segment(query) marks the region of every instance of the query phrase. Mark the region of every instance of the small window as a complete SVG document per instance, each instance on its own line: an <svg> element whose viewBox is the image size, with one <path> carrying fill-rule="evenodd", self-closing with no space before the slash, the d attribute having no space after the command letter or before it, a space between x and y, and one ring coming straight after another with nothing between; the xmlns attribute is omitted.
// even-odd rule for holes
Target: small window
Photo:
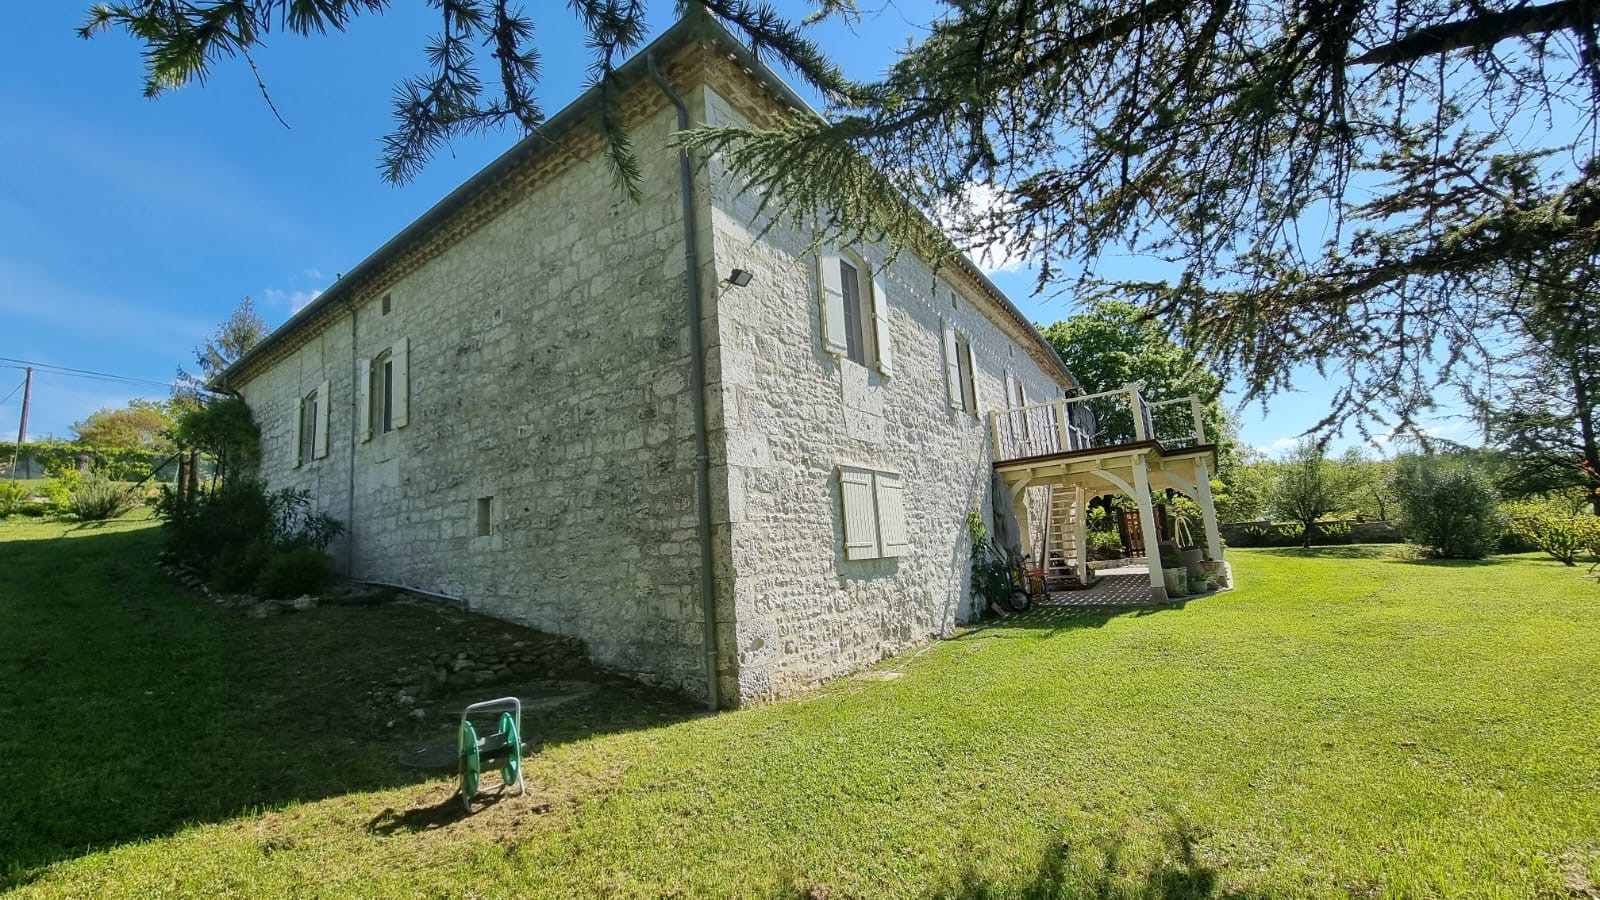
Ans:
<svg viewBox="0 0 1600 900"><path fill-rule="evenodd" d="M388 315L391 311L392 305L391 294L386 293L382 296L380 305L381 315Z"/></svg>
<svg viewBox="0 0 1600 900"><path fill-rule="evenodd" d="M846 343L846 357L863 366L867 365L867 355L865 342L864 313L859 273L855 267L841 258L839 265L843 302Z"/></svg>
<svg viewBox="0 0 1600 900"><path fill-rule="evenodd" d="M480 537L489 536L492 532L493 497L480 497L476 502L476 511L475 534Z"/></svg>
<svg viewBox="0 0 1600 900"><path fill-rule="evenodd" d="M318 391L313 391L302 399L299 414L299 437L298 458L301 463L314 459L317 442L318 427L320 420Z"/></svg>

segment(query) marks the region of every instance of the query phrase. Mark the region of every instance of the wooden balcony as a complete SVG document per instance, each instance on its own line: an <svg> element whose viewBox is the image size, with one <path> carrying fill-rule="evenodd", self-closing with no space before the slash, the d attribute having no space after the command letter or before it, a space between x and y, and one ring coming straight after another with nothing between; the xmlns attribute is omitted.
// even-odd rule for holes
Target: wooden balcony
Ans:
<svg viewBox="0 0 1600 900"><path fill-rule="evenodd" d="M990 412L993 464L1009 496L996 502L1009 502L1020 523L1030 519L1026 495L1030 488L1048 488L1052 497L1066 496L1074 534L1055 534L1050 521L1062 514L1032 510L1032 518L1042 517L1047 544L1040 552L1045 560L1071 559L1081 581L1088 582L1083 532L1084 506L1091 497L1109 493L1123 493L1138 504L1145 533L1155 534L1151 492L1172 489L1195 500L1202 509L1207 556L1220 561L1223 553L1210 484L1216 465L1215 446L1208 442L1199 398L1187 397L1153 403L1144 401L1139 383L1112 391ZM1156 554L1150 554L1151 598L1165 600Z"/></svg>

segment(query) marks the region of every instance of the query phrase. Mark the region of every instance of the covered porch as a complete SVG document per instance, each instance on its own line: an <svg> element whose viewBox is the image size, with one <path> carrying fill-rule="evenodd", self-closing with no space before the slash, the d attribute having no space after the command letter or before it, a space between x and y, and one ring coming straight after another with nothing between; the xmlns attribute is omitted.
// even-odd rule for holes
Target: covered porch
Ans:
<svg viewBox="0 0 1600 900"><path fill-rule="evenodd" d="M994 465L1006 495L995 502L1009 504L1031 545L1027 550L1055 585L1060 578L1088 588L1094 583L1087 546L1088 503L1092 498L1109 493L1125 495L1135 503L1145 550L1144 571L1148 589L1147 602L1165 603L1170 599L1156 537L1161 534L1152 492L1170 489L1194 500L1202 512L1197 549L1220 570L1223 587L1231 585L1209 480L1216 467L1215 445L1208 443L1199 399L1188 397L1151 404L1142 399L1141 385L1131 384L1115 391L994 411L990 415Z"/></svg>

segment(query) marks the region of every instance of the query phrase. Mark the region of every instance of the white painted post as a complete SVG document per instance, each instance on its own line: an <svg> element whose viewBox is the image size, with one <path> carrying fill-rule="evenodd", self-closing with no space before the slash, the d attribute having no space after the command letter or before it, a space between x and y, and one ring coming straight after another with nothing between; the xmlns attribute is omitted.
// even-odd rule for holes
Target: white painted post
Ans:
<svg viewBox="0 0 1600 900"><path fill-rule="evenodd" d="M1075 486L1073 500L1075 512L1075 540L1078 551L1077 568L1076 574L1080 584L1088 584L1087 512L1086 502L1088 498L1086 490L1081 486Z"/></svg>
<svg viewBox="0 0 1600 900"><path fill-rule="evenodd" d="M1054 401L1054 407L1057 429L1058 445L1058 452L1065 452L1072 449L1067 419L1066 400L1062 397L1057 397Z"/></svg>
<svg viewBox="0 0 1600 900"><path fill-rule="evenodd" d="M1200 504L1207 543L1207 552L1210 559L1221 561L1224 557L1224 553L1212 490L1209 481L1209 469L1204 459L1196 459L1195 464L1196 487Z"/></svg>
<svg viewBox="0 0 1600 900"><path fill-rule="evenodd" d="M1132 465L1134 499L1138 506L1141 528L1143 532L1151 590L1151 599L1156 602L1166 602L1169 598L1167 594L1161 564L1159 544L1145 458L1139 454Z"/></svg>
<svg viewBox="0 0 1600 900"><path fill-rule="evenodd" d="M1137 384L1128 384L1127 388L1130 410L1133 416L1135 436L1136 441L1143 442L1147 439L1144 416L1144 405Z"/></svg>
<svg viewBox="0 0 1600 900"><path fill-rule="evenodd" d="M998 410L994 410L989 413L993 454L993 461L998 462L1003 460L1002 449L1002 444L998 422L998 418L1000 414Z"/></svg>
<svg viewBox="0 0 1600 900"><path fill-rule="evenodd" d="M1189 399L1197 444L1206 444L1206 437L1204 423L1203 408L1198 398L1190 395Z"/></svg>

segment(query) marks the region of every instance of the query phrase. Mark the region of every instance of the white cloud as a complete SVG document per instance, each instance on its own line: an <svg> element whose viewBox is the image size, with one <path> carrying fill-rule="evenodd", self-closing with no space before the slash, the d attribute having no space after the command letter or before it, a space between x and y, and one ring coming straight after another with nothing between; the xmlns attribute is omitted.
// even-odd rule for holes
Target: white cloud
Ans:
<svg viewBox="0 0 1600 900"><path fill-rule="evenodd" d="M1283 437L1273 441L1270 446L1271 449L1278 450L1287 450L1295 448L1299 444L1299 439L1294 437Z"/></svg>
<svg viewBox="0 0 1600 900"><path fill-rule="evenodd" d="M273 305L287 307L290 315L298 312L318 297L323 291L319 289L286 291L274 288L268 288L262 292L264 300Z"/></svg>
<svg viewBox="0 0 1600 900"><path fill-rule="evenodd" d="M978 268L986 274L1017 271L1031 267L1026 248L1033 242L1025 242L1019 251L1019 232L1003 225L997 238L981 242L973 241L976 232L985 232L987 237L995 237L987 226L1003 220L1013 207L995 186L970 182L963 190L961 198L934 212L935 221L959 242L966 241L964 248Z"/></svg>

